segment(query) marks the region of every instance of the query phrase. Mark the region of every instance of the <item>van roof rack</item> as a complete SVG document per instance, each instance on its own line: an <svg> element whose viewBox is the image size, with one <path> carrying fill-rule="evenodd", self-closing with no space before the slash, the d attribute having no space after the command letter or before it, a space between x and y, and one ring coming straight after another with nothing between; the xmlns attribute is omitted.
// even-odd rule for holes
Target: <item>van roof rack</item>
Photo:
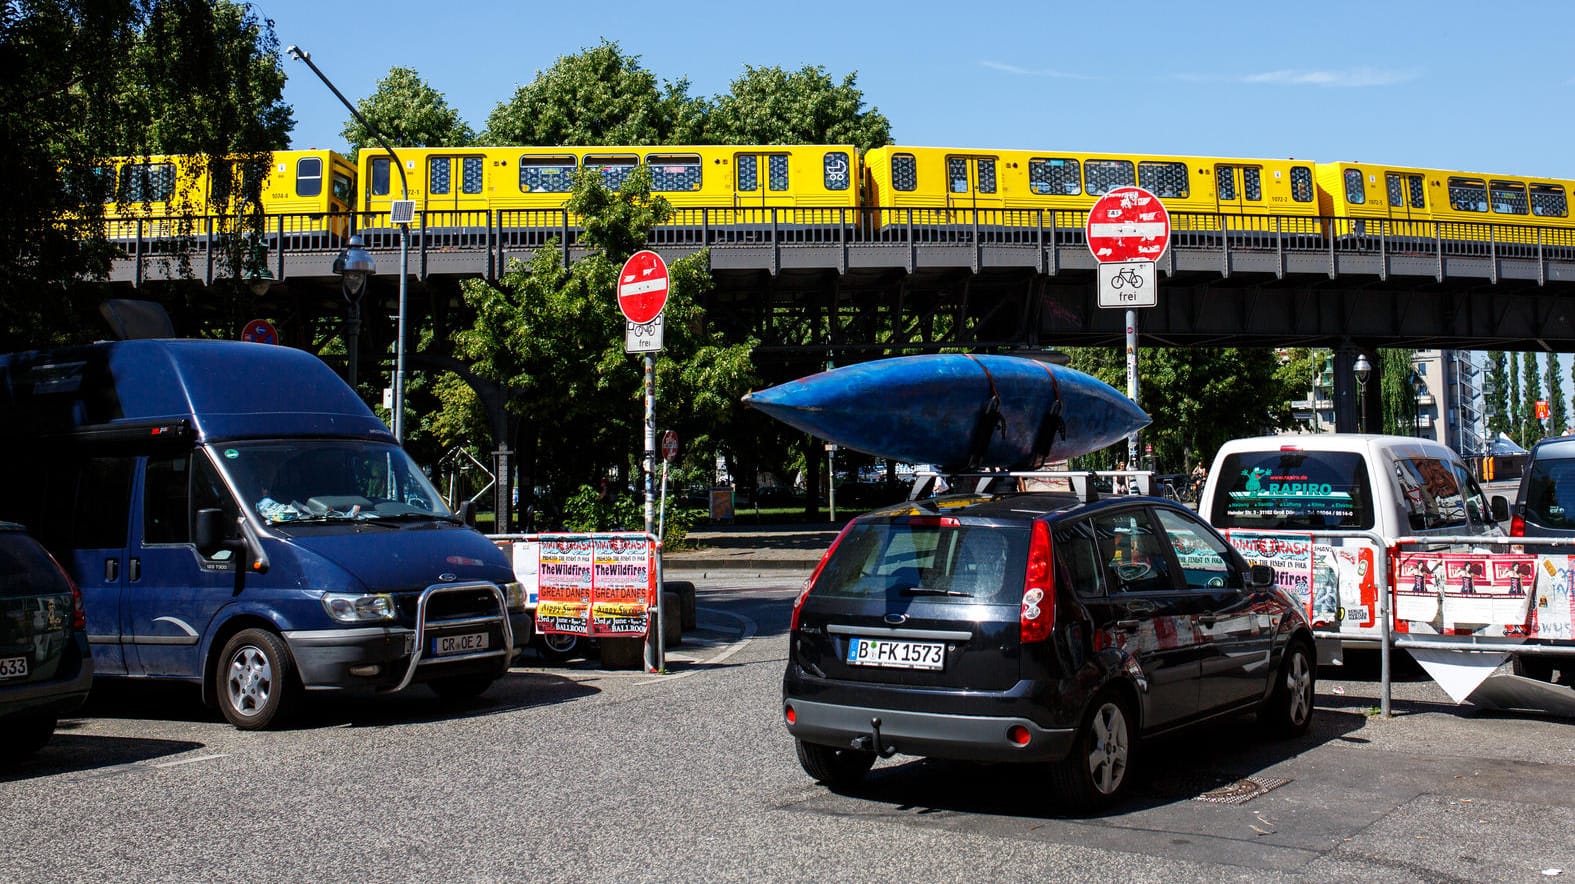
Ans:
<svg viewBox="0 0 1575 884"><path fill-rule="evenodd" d="M1150 470L1038 470L1016 471L1009 470L944 472L920 468L916 473L909 499L916 501L950 492L989 495L1036 492L1071 493L1081 502L1088 503L1099 499L1101 494L1098 479L1129 478L1139 494L1148 495L1154 492L1154 472Z"/></svg>

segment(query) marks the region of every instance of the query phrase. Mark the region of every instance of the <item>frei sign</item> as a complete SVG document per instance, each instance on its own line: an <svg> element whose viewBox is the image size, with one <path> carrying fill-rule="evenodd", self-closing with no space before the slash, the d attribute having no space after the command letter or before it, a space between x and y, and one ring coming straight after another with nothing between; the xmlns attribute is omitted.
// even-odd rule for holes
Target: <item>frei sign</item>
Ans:
<svg viewBox="0 0 1575 884"><path fill-rule="evenodd" d="M663 346L663 330L662 315L670 289L669 270L661 256L652 251L643 250L632 255L625 263L620 273L617 285L617 296L620 309L626 319L626 353L660 351Z"/></svg>
<svg viewBox="0 0 1575 884"><path fill-rule="evenodd" d="M1106 308L1152 307L1157 305L1157 283L1156 262L1167 249L1171 230L1168 213L1158 197L1141 187L1125 186L1112 189L1098 199L1090 210L1086 227L1086 241L1099 266L1099 306Z"/></svg>

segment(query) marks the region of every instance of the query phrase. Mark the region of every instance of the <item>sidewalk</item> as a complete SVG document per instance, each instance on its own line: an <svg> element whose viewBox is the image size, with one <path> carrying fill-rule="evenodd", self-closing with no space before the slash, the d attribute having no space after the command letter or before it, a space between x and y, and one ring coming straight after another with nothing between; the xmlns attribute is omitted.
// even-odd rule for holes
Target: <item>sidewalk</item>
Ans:
<svg viewBox="0 0 1575 884"><path fill-rule="evenodd" d="M707 576L716 572L725 572L730 576L757 574L784 575L800 571L807 578L836 537L842 524L825 523L761 525L707 525L690 531L686 539L692 549L664 554L664 570L670 576Z"/></svg>

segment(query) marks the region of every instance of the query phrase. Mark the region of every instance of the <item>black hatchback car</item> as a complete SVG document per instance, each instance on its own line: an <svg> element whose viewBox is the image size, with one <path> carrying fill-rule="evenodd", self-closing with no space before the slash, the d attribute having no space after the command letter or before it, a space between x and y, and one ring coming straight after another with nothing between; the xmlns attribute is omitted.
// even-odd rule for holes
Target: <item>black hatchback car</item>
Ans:
<svg viewBox="0 0 1575 884"><path fill-rule="evenodd" d="M1518 489L1509 534L1516 537L1575 540L1575 435L1543 439L1532 446ZM1575 686L1575 658L1550 654L1528 653L1514 654L1513 665L1516 674L1541 680ZM1525 544L1525 551L1556 555L1575 554L1575 547L1564 546Z"/></svg>
<svg viewBox="0 0 1575 884"><path fill-rule="evenodd" d="M80 592L50 554L19 525L0 521L0 765L42 747L53 733L58 717L79 708L88 695L93 674Z"/></svg>
<svg viewBox="0 0 1575 884"><path fill-rule="evenodd" d="M1073 809L1094 810L1121 798L1143 737L1252 709L1269 729L1285 736L1304 733L1312 720L1316 660L1312 635L1299 605L1275 586L1273 569L1249 565L1220 535L1187 508L1159 498L1126 496L1091 502L1070 493L1036 492L945 497L888 507L851 521L826 554L793 608L782 711L805 772L833 788L860 781L877 758L898 754L988 762L1045 762L1062 801Z"/></svg>

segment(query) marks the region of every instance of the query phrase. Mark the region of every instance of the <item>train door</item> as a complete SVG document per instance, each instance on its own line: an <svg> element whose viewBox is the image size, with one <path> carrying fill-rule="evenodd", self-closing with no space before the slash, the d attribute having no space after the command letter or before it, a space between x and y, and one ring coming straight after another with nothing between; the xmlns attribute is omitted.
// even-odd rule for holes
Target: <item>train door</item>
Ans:
<svg viewBox="0 0 1575 884"><path fill-rule="evenodd" d="M945 161L948 207L956 209L972 209L980 211L979 223L1001 223L999 217L991 218L992 210L1000 210L1005 203L999 188L996 157L981 156L947 155ZM972 218L959 218L954 220L966 222Z"/></svg>
<svg viewBox="0 0 1575 884"><path fill-rule="evenodd" d="M1425 220L1429 217L1426 212L1424 176L1419 173L1385 171L1385 178L1389 218L1396 220Z"/></svg>
<svg viewBox="0 0 1575 884"><path fill-rule="evenodd" d="M741 152L734 155L734 192L735 204L741 207L758 207L789 206L793 204L790 175L790 156L784 152Z"/></svg>
<svg viewBox="0 0 1575 884"><path fill-rule="evenodd" d="M471 211L482 211L488 208L484 182L485 160L481 155L432 155L426 159L426 212L431 213L453 213ZM440 225L452 225L462 223L451 215L447 220L440 214L428 222Z"/></svg>
<svg viewBox="0 0 1575 884"><path fill-rule="evenodd" d="M1261 167L1220 164L1215 167L1217 210L1222 213L1237 214L1261 210L1263 200Z"/></svg>

